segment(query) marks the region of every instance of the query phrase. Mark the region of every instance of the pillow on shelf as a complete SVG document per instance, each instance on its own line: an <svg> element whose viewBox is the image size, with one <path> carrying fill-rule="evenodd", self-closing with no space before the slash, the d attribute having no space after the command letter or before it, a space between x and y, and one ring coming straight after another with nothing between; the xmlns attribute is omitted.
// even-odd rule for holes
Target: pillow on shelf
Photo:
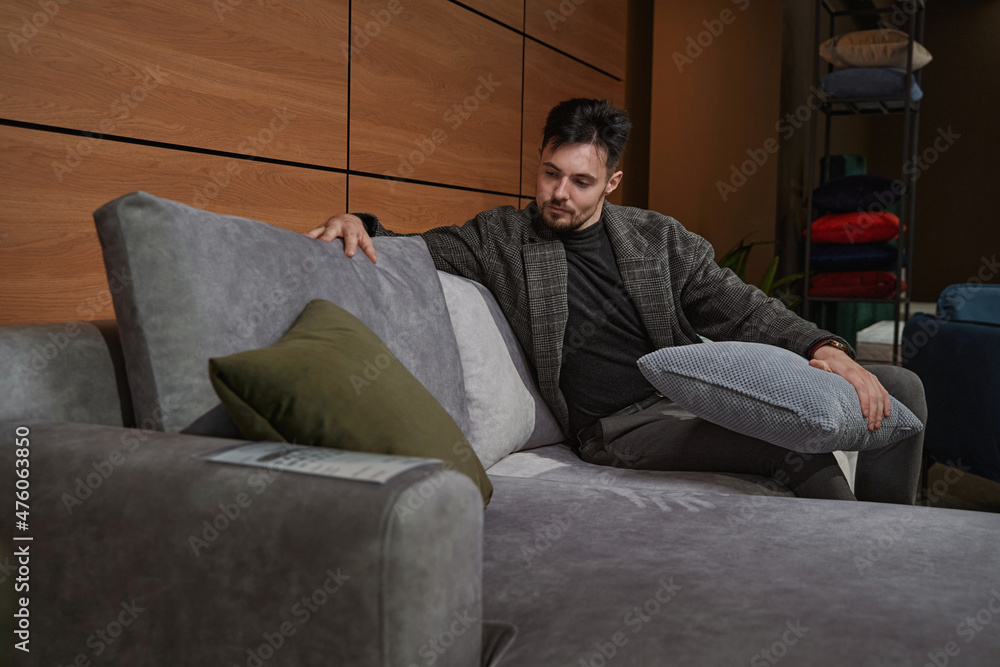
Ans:
<svg viewBox="0 0 1000 667"><path fill-rule="evenodd" d="M892 298L896 295L897 278L895 273L887 271L846 271L848 272L825 273L818 274L811 277L809 291L811 297L829 297L887 299ZM904 291L906 287L905 280L903 286Z"/></svg>
<svg viewBox="0 0 1000 667"><path fill-rule="evenodd" d="M804 357L783 348L757 343L725 341L664 348L639 358L638 366L649 382L665 396L699 417L729 429L797 452L818 453L837 451L860 451L882 447L919 432L924 427L913 413L893 398L889 417L884 418L880 428L869 432L856 390L847 380L835 374L811 367Z"/></svg>
<svg viewBox="0 0 1000 667"><path fill-rule="evenodd" d="M816 188L813 192L813 202L818 207L831 212L851 212L878 207L886 211L898 202L903 191L903 184L890 178L870 175L853 175L832 180Z"/></svg>
<svg viewBox="0 0 1000 667"><path fill-rule="evenodd" d="M822 272L853 271L895 271L897 260L897 246L886 242L872 243L842 244L828 244L816 245L812 248L810 262L812 269ZM903 266L906 266L906 257L904 253Z"/></svg>
<svg viewBox="0 0 1000 667"><path fill-rule="evenodd" d="M312 299L286 334L270 347L209 359L209 374L214 389L245 438L320 446L373 453L442 459L448 467L469 476L478 487L486 504L492 495L492 486L479 459L452 417L367 326L352 314L327 300Z"/></svg>
<svg viewBox="0 0 1000 667"><path fill-rule="evenodd" d="M853 213L827 214L812 222L812 240L817 243L835 243L842 244L879 242L892 240L898 237L900 224L898 216L887 212L857 212Z"/></svg>
<svg viewBox="0 0 1000 667"><path fill-rule="evenodd" d="M831 38L820 46L819 55L836 67L841 68L891 67L905 69L907 64L908 35L900 30L892 29L875 29L853 32ZM920 43L914 42L912 65L913 70L917 70L929 64L933 58L929 51Z"/></svg>
<svg viewBox="0 0 1000 667"><path fill-rule="evenodd" d="M906 90L905 86L906 76L905 70L894 68L856 68L833 72L823 77L820 82L822 89L833 98L869 98L874 99L892 97L903 97ZM914 78L911 85L911 99L915 101L922 98L922 91Z"/></svg>

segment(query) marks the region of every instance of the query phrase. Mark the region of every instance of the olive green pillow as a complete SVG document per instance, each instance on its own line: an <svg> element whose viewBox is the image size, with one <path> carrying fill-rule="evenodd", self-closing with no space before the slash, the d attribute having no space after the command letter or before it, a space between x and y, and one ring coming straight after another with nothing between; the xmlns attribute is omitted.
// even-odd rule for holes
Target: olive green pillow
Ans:
<svg viewBox="0 0 1000 667"><path fill-rule="evenodd" d="M283 338L268 348L252 350L209 360L209 374L215 391L244 436L249 439L296 443L384 454L442 459L446 466L470 477L480 489L485 505L492 495L492 486L479 459L457 424L434 397L425 389L371 330L351 313L328 301L315 298L307 306Z"/></svg>

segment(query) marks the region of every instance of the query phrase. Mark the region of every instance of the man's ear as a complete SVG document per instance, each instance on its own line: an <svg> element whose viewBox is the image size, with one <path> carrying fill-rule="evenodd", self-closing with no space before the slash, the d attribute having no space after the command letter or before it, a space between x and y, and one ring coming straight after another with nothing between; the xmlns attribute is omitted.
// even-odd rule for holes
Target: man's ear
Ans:
<svg viewBox="0 0 1000 667"><path fill-rule="evenodd" d="M618 171L612 175L607 185L604 190L604 196L610 195L618 186L621 180L623 175L623 171Z"/></svg>

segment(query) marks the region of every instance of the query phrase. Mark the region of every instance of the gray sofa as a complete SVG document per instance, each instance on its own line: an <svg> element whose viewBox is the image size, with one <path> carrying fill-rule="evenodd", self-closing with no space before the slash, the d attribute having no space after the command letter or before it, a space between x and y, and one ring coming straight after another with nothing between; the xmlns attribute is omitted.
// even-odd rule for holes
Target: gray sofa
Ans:
<svg viewBox="0 0 1000 667"><path fill-rule="evenodd" d="M30 440L30 519L27 531L16 530L11 511L0 515L0 561L7 607L16 570L13 535L30 536L30 653L15 653L16 664L452 666L491 665L943 665L995 665L1000 651L1000 516L945 509L799 499L772 481L746 476L601 468L581 462L567 445L533 383L531 369L488 292L474 283L435 272L420 238L375 239L379 262L344 257L341 243L324 244L263 223L210 214L138 192L106 205L96 215L117 321L0 326L0 467L13 471L18 433ZM436 463L404 471L383 484L214 463L200 457L243 440L210 388L206 359L274 343L313 297L331 300L361 318L440 402L468 436L495 486L488 508L471 480ZM14 476L6 474L2 495L11 498Z"/></svg>

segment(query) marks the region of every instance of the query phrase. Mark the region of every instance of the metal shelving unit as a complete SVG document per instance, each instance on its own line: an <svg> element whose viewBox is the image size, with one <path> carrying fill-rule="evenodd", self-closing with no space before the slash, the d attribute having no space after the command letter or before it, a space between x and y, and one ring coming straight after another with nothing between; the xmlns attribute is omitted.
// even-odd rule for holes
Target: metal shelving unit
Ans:
<svg viewBox="0 0 1000 667"><path fill-rule="evenodd" d="M904 166L916 164L919 129L920 101L912 99L912 82L922 83L922 71L913 71L913 44L924 40L925 0L914 0L907 5L905 26L909 43L905 82L905 96L887 96L879 98L836 98L828 96L820 100L820 114L814 122L810 133L807 218L806 230L805 279L803 306L805 318L811 319L813 304L846 303L895 303L894 315L893 362L898 363L900 325L910 316L910 290L902 290L903 282L913 275L913 241L915 230L916 174ZM818 186L816 170L819 160L817 135L821 118L824 125L823 164L824 184L830 177L829 161L831 152L831 128L835 118L847 115L901 115L903 122L903 145L900 164L901 181L904 187L900 202L900 232L898 240L896 274L897 284L896 297L889 299L810 297L809 277L811 270L812 237L811 226L817 215L813 200L813 190ZM814 39L814 74L819 80L821 69L819 51L825 18L828 25L828 38L836 37L839 20L863 16L900 15L898 5L860 9L835 9L829 0L817 0ZM833 65L826 64L826 73L833 72ZM908 260L907 267L903 266L904 253Z"/></svg>

